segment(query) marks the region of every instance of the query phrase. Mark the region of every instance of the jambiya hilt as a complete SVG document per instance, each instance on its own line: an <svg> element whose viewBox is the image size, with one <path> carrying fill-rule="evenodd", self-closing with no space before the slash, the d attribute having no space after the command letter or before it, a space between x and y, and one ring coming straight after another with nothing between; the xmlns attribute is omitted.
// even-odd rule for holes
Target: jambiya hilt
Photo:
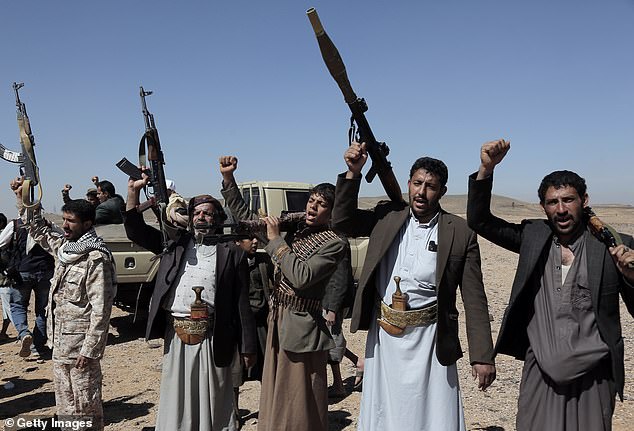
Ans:
<svg viewBox="0 0 634 431"><path fill-rule="evenodd" d="M196 296L194 302L190 306L190 315L191 319L196 320L203 320L208 318L208 311L207 304L202 301L201 294L204 289L204 286L195 286L191 289L194 290Z"/></svg>
<svg viewBox="0 0 634 431"><path fill-rule="evenodd" d="M392 296L392 303L389 307L395 310L400 311L407 311L407 305L408 295L400 290L400 285L401 277L395 275L394 280L396 284L396 289ZM378 320L378 325L391 335L399 335L403 333L406 327L397 326L380 317ZM381 303L381 307L385 307L385 304Z"/></svg>
<svg viewBox="0 0 634 431"><path fill-rule="evenodd" d="M14 82L13 87L16 103L17 119L20 136L21 152L10 151L0 144L0 158L12 163L20 164L20 175L23 179L22 186L22 204L28 210L32 209L40 204L42 196L42 189L34 149L35 143L25 105L20 99L19 95L19 91L25 84ZM28 220L32 217L27 216ZM37 187L37 194L35 190Z"/></svg>

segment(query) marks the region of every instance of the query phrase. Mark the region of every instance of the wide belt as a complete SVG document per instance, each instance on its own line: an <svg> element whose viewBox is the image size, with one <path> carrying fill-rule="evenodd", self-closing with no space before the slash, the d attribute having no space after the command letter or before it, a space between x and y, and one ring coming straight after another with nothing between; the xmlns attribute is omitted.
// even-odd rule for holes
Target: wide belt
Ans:
<svg viewBox="0 0 634 431"><path fill-rule="evenodd" d="M213 314L207 319L192 319L188 317L178 317L172 316L173 326L176 334L184 344L191 345L200 344L207 336L207 331L213 328Z"/></svg>
<svg viewBox="0 0 634 431"><path fill-rule="evenodd" d="M280 306L291 309L295 311L302 312L318 313L321 314L321 300L317 299L311 299L285 293L279 289L275 289L271 295L272 308L276 308Z"/></svg>
<svg viewBox="0 0 634 431"><path fill-rule="evenodd" d="M419 309L403 311L395 310L382 301L380 303L380 319L396 327L403 329L409 326L427 326L437 321L437 302L423 308Z"/></svg>

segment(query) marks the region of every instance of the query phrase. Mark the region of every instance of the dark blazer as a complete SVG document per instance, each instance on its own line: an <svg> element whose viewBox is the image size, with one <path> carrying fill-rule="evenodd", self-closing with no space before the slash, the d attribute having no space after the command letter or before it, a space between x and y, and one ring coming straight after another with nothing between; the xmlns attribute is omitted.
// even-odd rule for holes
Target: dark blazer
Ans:
<svg viewBox="0 0 634 431"><path fill-rule="evenodd" d="M475 233L468 228L464 219L441 210L438 225L438 252L436 274L438 313L436 344L437 358L442 365L454 364L463 355L458 336L458 311L456 307L456 290L460 286L466 316L466 326L469 349L470 363L494 364L493 348L487 302L482 279L479 248ZM390 201L381 202L372 210L361 210L357 208L360 179L347 179L343 174L338 177L333 215L333 227L353 237L370 236L368 249L356 296L352 315L351 332L355 332L359 329L367 330L377 305L377 292L375 286L375 278L377 267L410 214L410 207L406 202L397 203Z"/></svg>
<svg viewBox="0 0 634 431"><path fill-rule="evenodd" d="M256 353L255 324L249 304L248 289L248 267L244 252L231 243L225 242L217 244L215 306L213 340L214 363L219 367L230 366L238 344L242 353ZM184 251L192 239L191 233L184 233L175 241L170 241L167 253L162 256L156 277L150 305L146 335L146 339L163 337L168 314L162 307L162 303L170 289L176 288L175 280L183 261ZM144 222L142 215L135 210L126 211L124 224L128 238L139 245L156 254L160 254L163 250L161 232Z"/></svg>
<svg viewBox="0 0 634 431"><path fill-rule="evenodd" d="M125 203L122 197L118 195L115 195L97 206L96 210L95 223L96 225L113 224L119 224L123 223L123 216L122 214L125 208Z"/></svg>
<svg viewBox="0 0 634 431"><path fill-rule="evenodd" d="M546 219L523 220L520 224L510 223L491 214L490 210L491 192L493 181L492 177L482 180L475 180L477 174L472 174L469 178L469 189L467 215L469 226L486 239L506 249L519 254L519 259L508 305L504 315L495 348L496 353L507 354L523 360L529 344L526 328L533 314L533 305L535 293L532 281L542 273L543 269L536 267L541 255L548 252L553 235L550 225ZM624 383L624 348L621 333L619 306L619 291L631 315L634 311L634 290L622 276L604 244L597 240L593 235L589 235L586 245L589 284L593 309L601 337L608 346L611 358L613 377L622 398ZM634 248L633 238L627 235L621 235L624 242L629 248Z"/></svg>

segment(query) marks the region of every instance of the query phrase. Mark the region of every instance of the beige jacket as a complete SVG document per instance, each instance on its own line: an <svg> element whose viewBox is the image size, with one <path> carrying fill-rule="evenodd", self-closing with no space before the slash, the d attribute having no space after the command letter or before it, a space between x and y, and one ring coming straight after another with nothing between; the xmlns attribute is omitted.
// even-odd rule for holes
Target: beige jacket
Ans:
<svg viewBox="0 0 634 431"><path fill-rule="evenodd" d="M43 248L55 257L55 271L52 279L47 308L47 345L53 349L53 359L72 364L79 355L99 360L103 355L107 340L111 310L116 290L116 275L114 265L109 255L100 251L91 251L70 264L63 264L57 257L58 250L67 240L50 226L38 213L29 227L31 235L37 242Z"/></svg>

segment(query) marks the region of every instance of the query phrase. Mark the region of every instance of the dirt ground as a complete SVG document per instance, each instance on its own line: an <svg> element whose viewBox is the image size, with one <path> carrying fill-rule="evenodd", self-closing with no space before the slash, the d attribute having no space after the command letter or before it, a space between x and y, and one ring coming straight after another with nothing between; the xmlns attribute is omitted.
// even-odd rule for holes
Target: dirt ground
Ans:
<svg viewBox="0 0 634 431"><path fill-rule="evenodd" d="M115 307L112 315L110 337L102 364L104 377L103 394L106 430L153 430L157 411L163 346L159 343L148 344L143 339L143 325L134 322L130 312ZM18 347L13 339L0 343L0 430L4 425L3 419L20 415L53 415L55 404L52 383L51 364L30 358L22 359L17 355ZM471 376L467 356L458 362L467 426L469 430L510 431L515 429L514 422L517 407L516 403L522 363L506 356L497 357L497 381L485 392L479 392ZM508 298L517 260L516 256L480 239L484 276L492 320L493 336L495 340ZM625 400L617 403L613 422L615 431L631 430L634 422L634 322L623 306L621 311L623 332L625 340ZM329 407L329 429L335 431L356 429L361 393L350 392L355 371L351 363L344 359L342 371L349 393L344 399L332 401ZM245 419L244 430L256 430L260 383L247 381L240 391L240 410ZM596 207L597 214L623 232L634 234L634 209L630 207ZM357 354L364 353L365 333L350 334L346 332L349 348ZM514 204L507 214L509 219L517 221L523 218L522 209ZM463 349L468 348L462 321L461 334ZM534 216L534 208L526 211L526 216ZM16 332L12 327L8 335L15 338Z"/></svg>

